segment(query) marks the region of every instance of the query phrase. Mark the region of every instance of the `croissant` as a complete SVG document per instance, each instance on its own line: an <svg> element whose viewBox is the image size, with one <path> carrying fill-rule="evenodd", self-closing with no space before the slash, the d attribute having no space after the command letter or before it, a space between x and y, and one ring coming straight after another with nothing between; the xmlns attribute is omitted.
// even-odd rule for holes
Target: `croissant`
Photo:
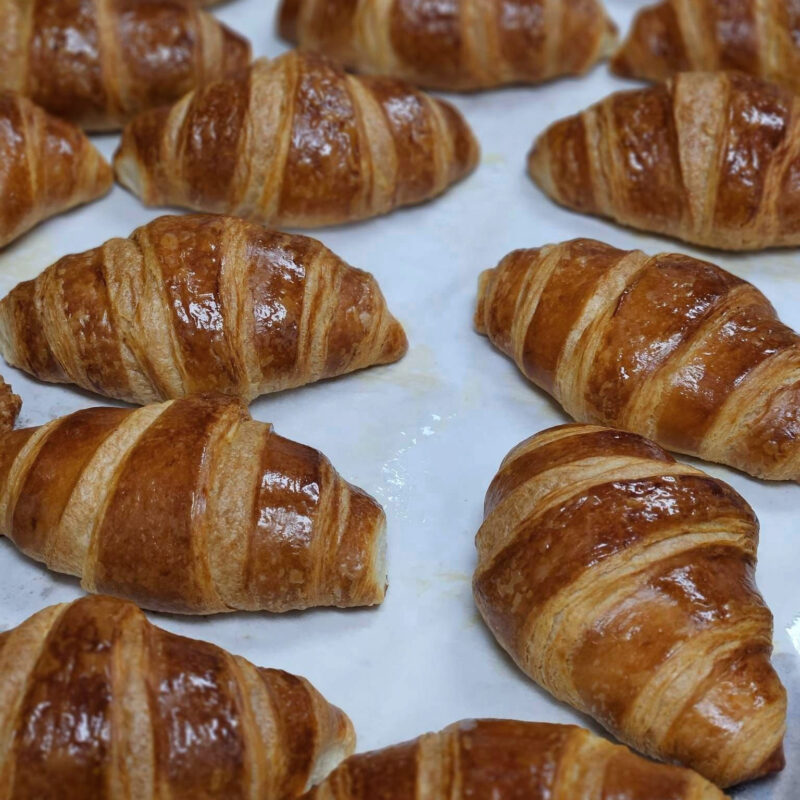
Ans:
<svg viewBox="0 0 800 800"><path fill-rule="evenodd" d="M140 111L177 100L198 85L242 72L250 61L250 43L192 4L179 0L0 0L0 88L15 90L27 96L47 110L91 130L112 130L118 128Z"/></svg>
<svg viewBox="0 0 800 800"><path fill-rule="evenodd" d="M102 196L112 187L113 175L109 165L81 131L69 123L51 116L28 100L13 92L0 91L0 211L0 247L4 246L45 219Z"/></svg>
<svg viewBox="0 0 800 800"><path fill-rule="evenodd" d="M233 214L263 223L294 227L309 227L342 223L387 213L390 209L431 199L472 170L478 159L478 146L462 115L453 107L392 79L349 76L331 61L292 51L271 62L258 60L246 78L218 82L187 96L172 107L145 112L127 126L113 162L118 180L149 205L176 205L212 212Z"/></svg>
<svg viewBox="0 0 800 800"><path fill-rule="evenodd" d="M776 246L800 245L800 101L790 92L748 76L734 73L683 73L661 85L639 90L616 93L581 114L557 122L538 138L528 160L529 173L547 195L569 208L611 218L625 225L675 237L704 246L730 250L750 250Z"/></svg>
<svg viewBox="0 0 800 800"><path fill-rule="evenodd" d="M0 528L22 551L53 570L81 577L84 590L127 598L146 608L177 613L206 614L236 610L286 611L314 606L360 607L382 603L386 585L384 510L369 495L345 482L320 452L278 436L269 425L253 421L241 400L217 395L198 395L134 410L100 407L86 409L41 426L0 434Z"/></svg>
<svg viewBox="0 0 800 800"><path fill-rule="evenodd" d="M698 775L686 769L652 763L577 726L487 719L458 722L438 733L427 734L415 740L378 751L352 756L305 796L304 800L464 800L475 798L549 800L724 800L725 795Z"/></svg>
<svg viewBox="0 0 800 800"><path fill-rule="evenodd" d="M622 251L597 241L582 239L537 249L514 251L481 277L475 327L512 358L527 377L550 394L579 422L595 422L639 433L672 450L736 467L758 478L800 481L800 442L796 435L796 410L800 402L800 337L779 321L771 304L757 288L712 264L675 253L650 257L639 251Z"/></svg>
<svg viewBox="0 0 800 800"><path fill-rule="evenodd" d="M134 604L105 597L93 597L46 608L0 637L0 796L17 799L58 797L82 800L188 798L254 800L284 800L298 795L323 777L354 749L352 724L343 712L328 703L305 679L277 670L261 668L212 644L178 636L152 625Z"/></svg>
<svg viewBox="0 0 800 800"><path fill-rule="evenodd" d="M734 3L717 0L665 0L640 10L635 18L629 35L612 59L612 71L619 75L660 81L680 71L733 69L770 80L794 91L800 90L800 41L797 37L797 12L784 0L763 3L756 0L738 0Z"/></svg>
<svg viewBox="0 0 800 800"><path fill-rule="evenodd" d="M585 425L567 425L532 436L509 453L487 492L484 522L477 536L478 564L474 579L475 600L489 628L524 672L557 697L596 719L623 741L649 755L686 765L723 787L780 770L784 764L782 741L786 725L786 693L770 663L773 618L754 585L758 522L751 508L729 485L675 461L657 445L634 434Z"/></svg>
<svg viewBox="0 0 800 800"><path fill-rule="evenodd" d="M361 72L391 75L419 85L446 90L475 90L513 83L538 83L563 75L584 73L600 60L610 55L616 44L617 29L598 0L539 0L532 4L523 0L450 0L396 0L382 3L366 0L283 0L279 14L280 35L304 49L326 54Z"/></svg>
<svg viewBox="0 0 800 800"><path fill-rule="evenodd" d="M198 215L161 217L140 228L127 239L112 239L97 249L63 258L34 280L21 283L0 301L0 350L8 363L50 382L72 382L88 390L139 404L213 390L247 399L375 365L397 361L408 350L404 330L389 312L374 277L350 267L315 239L269 231L240 219Z"/></svg>

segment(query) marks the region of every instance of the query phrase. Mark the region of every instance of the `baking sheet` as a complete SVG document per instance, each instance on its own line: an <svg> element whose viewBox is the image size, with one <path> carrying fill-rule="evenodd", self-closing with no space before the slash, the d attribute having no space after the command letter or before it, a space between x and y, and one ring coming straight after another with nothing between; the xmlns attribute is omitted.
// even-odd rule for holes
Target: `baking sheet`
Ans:
<svg viewBox="0 0 800 800"><path fill-rule="evenodd" d="M470 580L475 561L473 538L481 522L483 495L505 452L525 437L567 419L553 402L525 381L514 366L472 329L477 275L512 249L585 236L651 252L676 249L713 260L763 289L787 324L800 329L800 252L780 251L743 255L712 254L559 209L542 195L524 173L525 156L535 135L552 121L632 84L612 78L602 65L586 78L450 98L464 113L482 143L483 155L478 172L436 201L371 221L312 233L350 263L375 273L393 311L406 326L411 348L402 362L258 400L251 406L255 418L274 423L278 432L324 451L345 477L383 502L388 516L390 587L385 604L376 610L321 610L277 616L244 613L196 619L150 614L156 624L186 635L208 639L255 662L303 674L353 718L362 750L388 745L467 717L493 716L594 725L535 686L509 661L480 621L471 599ZM800 628L798 486L763 483L725 468L703 465L708 471L732 484L755 507L762 524L757 579L775 618L774 663L790 693L790 723L786 746L788 766L781 776L733 791L735 797L750 800L796 800L800 795L800 714ZM163 212L147 209L118 186L106 199L50 221L0 253L0 290L3 294L65 254L94 247L111 236L123 236ZM81 596L77 580L48 572L0 541L0 630L13 626L44 606ZM39 425L54 417L106 401L74 388L41 384L5 366L3 373L23 399L21 425ZM287 48L274 35L275 0L233 0L216 11L221 19L251 38L256 54L276 55ZM608 9L624 31L640 2L609 0ZM93 140L110 157L118 137L100 135Z"/></svg>

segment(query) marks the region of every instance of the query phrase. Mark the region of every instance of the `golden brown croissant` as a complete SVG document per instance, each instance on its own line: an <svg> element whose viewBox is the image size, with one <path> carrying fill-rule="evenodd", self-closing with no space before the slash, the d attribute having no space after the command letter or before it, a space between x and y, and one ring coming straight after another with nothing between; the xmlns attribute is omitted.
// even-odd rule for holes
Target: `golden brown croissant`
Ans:
<svg viewBox="0 0 800 800"><path fill-rule="evenodd" d="M800 20L796 6L786 0L722 2L718 0L666 0L641 9L636 16L629 35L612 60L612 70L619 75L661 81L680 71L733 69L764 78L796 91L800 90L800 41L798 34Z"/></svg>
<svg viewBox="0 0 800 800"><path fill-rule="evenodd" d="M205 13L183 0L0 0L0 88L17 90L51 112L92 130L109 130L118 128L139 111L175 101L198 85L244 71L250 60L250 43Z"/></svg>
<svg viewBox="0 0 800 800"><path fill-rule="evenodd" d="M126 128L114 161L118 180L150 205L170 204L219 213L229 213L264 223L295 227L309 227L342 223L385 213L395 208L433 198L473 169L478 159L478 146L466 122L454 107L392 79L349 76L332 61L292 51L273 61L257 60L245 78L219 82L189 95L173 106L141 114Z"/></svg>
<svg viewBox="0 0 800 800"><path fill-rule="evenodd" d="M474 580L475 600L490 629L523 671L558 698L591 715L623 741L652 756L684 764L724 787L781 769L784 764L782 741L785 729L786 693L770 663L773 618L754 585L758 523L748 504L727 484L675 461L657 445L634 434L584 425L568 425L546 431L523 442L507 456L486 495L485 520L477 536L478 564Z"/></svg>
<svg viewBox="0 0 800 800"><path fill-rule="evenodd" d="M800 441L797 436L797 409L800 404L800 337L779 321L771 304L757 288L712 264L679 254L648 256L640 251L622 251L597 241L582 239L510 254L494 269L482 273L475 326L513 359L526 376L549 393L578 421L605 424L642 434L673 450L732 466L763 479L800 481Z"/></svg>
<svg viewBox="0 0 800 800"><path fill-rule="evenodd" d="M360 607L382 602L386 586L384 510L371 497L343 480L322 453L278 436L269 425L253 421L241 400L217 395L198 395L138 409L89 408L41 426L0 434L0 528L24 553L55 570L81 577L84 590L126 597L147 608L180 613L206 614L236 610L284 611L319 606Z"/></svg>
<svg viewBox="0 0 800 800"><path fill-rule="evenodd" d="M641 800L724 800L725 795L698 775L678 767L655 764L576 726L501 720L485 719L459 722L438 733L428 734L415 740L381 750L350 757L323 782L305 796L307 800L470 800Z"/></svg>
<svg viewBox="0 0 800 800"><path fill-rule="evenodd" d="M424 86L448 90L475 90L513 83L539 83L561 75L581 74L611 53L616 43L616 28L598 0L414 0L283 0L279 15L280 35L306 49L326 54L361 72L390 75Z"/></svg>
<svg viewBox="0 0 800 800"><path fill-rule="evenodd" d="M110 166L82 132L70 123L50 115L25 98L13 92L0 91L0 248L47 218L102 196L111 188L113 177Z"/></svg>
<svg viewBox="0 0 800 800"><path fill-rule="evenodd" d="M21 283L0 302L0 349L8 362L46 381L73 383L108 396L139 403L216 390L247 399L402 358L408 346L403 329L389 312L376 281L370 274L354 269L314 239L267 230L236 218L197 215L161 217L134 231L129 239L112 239L97 249L63 258L34 280Z"/></svg>
<svg viewBox="0 0 800 800"><path fill-rule="evenodd" d="M59 797L80 800L199 798L210 800L278 800L295 797L322 778L354 749L354 733L345 713L328 703L305 679L277 670L261 668L212 644L178 636L152 625L134 604L105 597L93 597L46 608L0 637L0 797L24 800Z"/></svg>
<svg viewBox="0 0 800 800"><path fill-rule="evenodd" d="M739 73L682 73L663 85L615 94L578 115L557 122L539 137L529 156L529 173L542 189L556 201L575 210L607 217L629 226L672 236L705 246L733 250L800 245L800 100L786 90Z"/></svg>

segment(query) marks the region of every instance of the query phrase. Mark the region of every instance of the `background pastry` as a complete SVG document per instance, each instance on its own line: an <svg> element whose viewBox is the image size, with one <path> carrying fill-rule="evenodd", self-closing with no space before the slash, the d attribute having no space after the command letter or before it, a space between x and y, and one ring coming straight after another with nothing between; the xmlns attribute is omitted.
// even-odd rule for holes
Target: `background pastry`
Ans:
<svg viewBox="0 0 800 800"><path fill-rule="evenodd" d="M178 613L207 614L239 610L287 611L317 606L361 607L382 602L386 589L385 516L381 506L364 492L344 481L321 452L276 435L271 426L253 420L240 400L219 395L198 395L136 410L103 407L86 409L39 427L0 433L0 523L3 532L25 553L54 570L78 576L85 590L128 598L147 608Z"/></svg>
<svg viewBox="0 0 800 800"><path fill-rule="evenodd" d="M212 212L234 214L263 223L291 227L310 227L336 224L362 219L432 198L469 173L478 161L478 145L465 121L454 107L392 79L348 76L338 65L321 57L292 51L272 61L258 60L246 77L215 83L183 98L177 105L142 114L126 128L114 164L118 180L149 205L176 205Z"/></svg>
<svg viewBox="0 0 800 800"><path fill-rule="evenodd" d="M150 624L136 605L106 597L93 597L44 609L10 631L0 634L0 732L0 783L10 798L50 797L56 786L59 796L87 800L133 796L146 800L183 795L215 799L278 800L297 796L324 776L355 748L352 725L343 712L328 703L306 680L278 670L262 669L211 644L174 635Z"/></svg>
<svg viewBox="0 0 800 800"><path fill-rule="evenodd" d="M757 79L737 73L681 73L660 86L615 93L580 114L555 123L538 138L528 160L529 173L542 190L558 202L577 211L609 217L625 225L682 239L699 245L730 250L749 250L800 244L800 185L796 177L800 168L800 102L793 93Z"/></svg>
<svg viewBox="0 0 800 800"><path fill-rule="evenodd" d="M43 220L76 206L99 198L111 188L113 178L110 166L81 131L71 124L48 114L29 100L13 92L0 91L0 235L0 247L4 246Z"/></svg>
<svg viewBox="0 0 800 800"><path fill-rule="evenodd" d="M444 0L392 0L382 3L366 0L283 0L279 14L280 35L307 50L326 54L361 72L391 75L425 87L449 90L483 89L510 83L539 83L558 76L583 73L612 52L616 41L616 29L599 0L544 0L532 4L523 0Z"/></svg>
<svg viewBox="0 0 800 800"><path fill-rule="evenodd" d="M250 43L186 0L0 0L0 88L15 90L31 98L47 110L91 130L114 130L140 111L175 101L198 85L244 71L250 60Z"/></svg>
<svg viewBox="0 0 800 800"><path fill-rule="evenodd" d="M797 13L792 4L783 0L765 3L754 0L738 0L734 3L717 0L664 0L639 10L627 38L612 59L612 71L620 76L662 80L677 72L693 70L737 70L775 82L795 91L800 90L800 42L797 35Z"/></svg>
<svg viewBox="0 0 800 800"><path fill-rule="evenodd" d="M646 754L690 767L724 787L780 770L784 764L782 741L786 725L786 693L769 661L772 648L772 616L754 585L758 524L751 507L729 486L697 470L677 463L658 446L636 435L591 426L573 425L548 430L523 442L508 454L487 493L484 522L477 536L478 564L474 579L475 599L485 620L501 644L528 675L561 700L594 717L618 737Z"/></svg>
<svg viewBox="0 0 800 800"><path fill-rule="evenodd" d="M349 266L319 242L303 236L280 233L235 218L193 215L161 217L138 229L127 239L113 239L93 251L64 257L34 280L22 283L0 302L0 349L8 362L43 380L72 383L108 396L139 403L216 390L250 400L261 394L282 390L377 364L393 362L404 356L408 345L402 328L390 313L374 277Z"/></svg>
<svg viewBox="0 0 800 800"><path fill-rule="evenodd" d="M688 770L652 763L575 726L488 719L459 722L438 733L427 734L415 740L381 750L352 756L306 796L306 800L401 800L464 800L475 797L508 800L515 798L561 798L572 800L588 800L596 798L625 798L631 800L724 800L724 796L718 789Z"/></svg>
<svg viewBox="0 0 800 800"><path fill-rule="evenodd" d="M542 248L514 251L481 277L475 324L499 349L511 356L527 377L554 396L575 420L611 425L648 436L667 448L739 468L758 477L776 480L800 480L800 443L795 434L795 418L800 396L800 337L780 321L767 298L752 285L710 263L679 254L666 253L650 257L640 251L623 251L593 240L579 239Z"/></svg>

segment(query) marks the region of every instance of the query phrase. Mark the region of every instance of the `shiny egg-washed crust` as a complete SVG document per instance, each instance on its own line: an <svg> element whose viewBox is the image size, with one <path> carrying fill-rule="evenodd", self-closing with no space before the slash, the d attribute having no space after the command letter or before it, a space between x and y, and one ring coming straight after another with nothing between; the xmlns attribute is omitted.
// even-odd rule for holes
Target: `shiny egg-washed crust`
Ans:
<svg viewBox="0 0 800 800"><path fill-rule="evenodd" d="M620 223L716 249L747 250L800 245L800 99L789 91L742 73L682 73L658 86L613 94L580 114L556 122L538 138L528 158L529 173L543 191L559 203L578 211L611 218Z"/></svg>
<svg viewBox="0 0 800 800"><path fill-rule="evenodd" d="M0 88L18 90L52 113L91 130L115 130L143 110L176 101L195 86L245 71L251 56L250 43L186 0L0 0Z"/></svg>
<svg viewBox="0 0 800 800"><path fill-rule="evenodd" d="M177 636L152 625L134 604L105 597L92 597L44 609L10 631L0 634L0 796L9 800L39 800L56 797L77 800L162 800L166 798L203 798L207 800L283 800L297 796L322 778L355 748L352 725L344 713L330 704L304 679L279 670L261 668L210 643Z"/></svg>
<svg viewBox="0 0 800 800"><path fill-rule="evenodd" d="M279 14L280 35L305 49L326 54L361 72L390 75L425 87L448 90L475 90L516 83L539 83L561 75L582 74L611 53L616 43L616 29L599 0L283 0Z"/></svg>
<svg viewBox="0 0 800 800"><path fill-rule="evenodd" d="M667 0L641 9L635 17L627 38L612 59L612 71L618 75L659 81L679 72L695 70L737 70L775 82L795 91L800 90L800 7L795 0L738 0L731 2L716 0Z"/></svg>
<svg viewBox="0 0 800 800"><path fill-rule="evenodd" d="M0 91L0 247L4 246L43 220L81 204L97 199L108 192L113 182L113 175L110 166L82 132L70 123L50 115L29 100L12 91Z"/></svg>
<svg viewBox="0 0 800 800"><path fill-rule="evenodd" d="M397 361L408 350L404 330L389 312L374 276L349 266L314 238L271 231L236 218L192 215L161 217L136 230L128 239L113 239L93 251L64 257L34 280L21 283L0 302L0 349L8 363L50 382L70 382L104 395L139 404L195 393L215 391L248 399L374 365Z"/></svg>
<svg viewBox="0 0 800 800"><path fill-rule="evenodd" d="M354 607L381 603L386 585L384 512L376 500L344 481L321 452L278 436L270 426L253 420L241 400L217 395L197 395L136 410L100 407L83 410L44 425L0 434L0 530L24 553L56 571L81 577L84 590L123 597L151 609L176 613L207 614L239 610L287 611L317 606Z"/></svg>
<svg viewBox="0 0 800 800"><path fill-rule="evenodd" d="M459 722L438 733L428 734L415 740L382 750L351 756L321 784L306 795L304 800L486 800L676 800L725 800L725 795L697 774L678 767L655 764L576 726L484 719Z"/></svg>
<svg viewBox="0 0 800 800"><path fill-rule="evenodd" d="M382 214L400 206L418 203L436 196L473 169L478 160L478 145L465 121L454 107L390 78L348 76L342 68L320 56L292 51L272 61L258 60L245 77L215 83L186 96L174 106L144 113L127 126L114 160L117 179L149 205L177 205L210 212L229 213L263 223L294 227L310 227L343 223Z"/></svg>
<svg viewBox="0 0 800 800"><path fill-rule="evenodd" d="M481 276L475 327L512 359L529 379L553 396L575 420L613 426L645 435L668 449L733 466L759 478L800 481L800 445L797 410L800 405L800 336L779 321L769 300L753 286L709 262L669 252L651 257L640 251L623 251L594 240L580 239L536 249L514 251Z"/></svg>
<svg viewBox="0 0 800 800"><path fill-rule="evenodd" d="M649 755L688 766L723 787L769 774L784 767L782 742L786 723L786 693L771 665L772 616L754 585L758 524L752 509L729 485L677 462L657 445L634 434L585 425L568 425L542 432L519 445L504 460L486 495L485 520L477 536L478 564L474 579L475 600L489 628L523 671L559 699L592 716L624 742Z"/></svg>

